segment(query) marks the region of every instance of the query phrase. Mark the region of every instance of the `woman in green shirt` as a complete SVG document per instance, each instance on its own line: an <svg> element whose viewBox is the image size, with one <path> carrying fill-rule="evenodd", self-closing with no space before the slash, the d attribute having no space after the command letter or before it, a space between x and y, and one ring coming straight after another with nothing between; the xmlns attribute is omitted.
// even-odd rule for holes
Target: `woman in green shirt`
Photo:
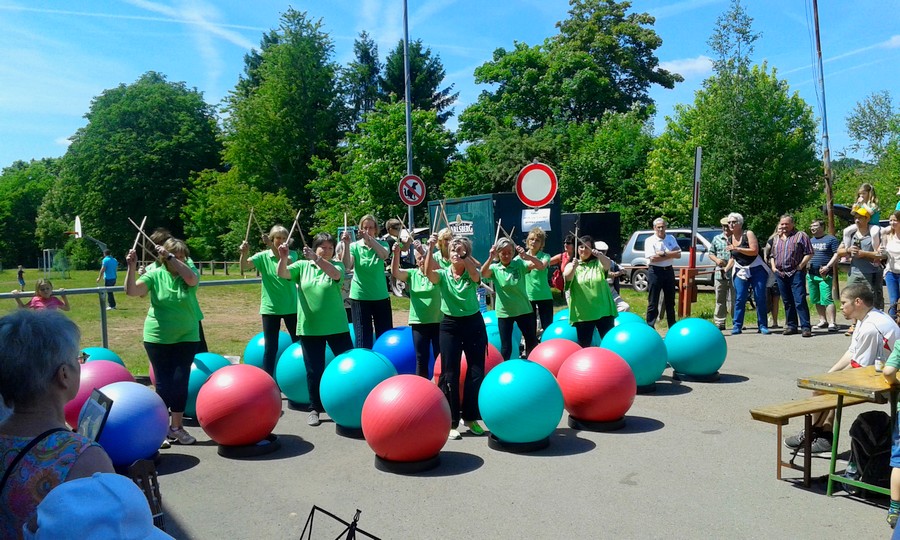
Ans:
<svg viewBox="0 0 900 540"><path fill-rule="evenodd" d="M332 260L335 249L335 240L329 233L320 233L314 237L312 247L307 246L303 248L304 259L288 265L290 258L288 246L282 243L278 248L279 257L277 275L294 283L300 288L297 297L297 331L307 372L307 382L310 399L310 410L307 423L312 426L320 425L320 413L324 412L320 397L319 386L325 366L326 346L337 356L354 347L347 327L340 287L344 278L343 264Z"/></svg>
<svg viewBox="0 0 900 540"><path fill-rule="evenodd" d="M445 315L440 324L441 373L438 384L450 404L452 420L448 439L461 439L457 429L460 418L459 378L462 353L465 353L468 367L464 384L464 397L462 401L462 418L471 432L476 435L484 435L484 430L479 423L478 393L484 376L487 335L477 296L476 290L481 278L478 267L471 255L472 248L470 240L465 237L453 237L448 246L450 266L439 270L433 260L433 250L438 238L433 234L429 241L424 265L429 281L438 286L441 296L441 311Z"/></svg>
<svg viewBox="0 0 900 540"><path fill-rule="evenodd" d="M416 375L429 378L429 364L432 357L437 358L440 352L439 343L440 323L442 319L440 289L428 279L424 267L426 257L422 245L416 240L414 244L417 268L407 270L400 268L401 248L400 241L394 244L391 265L392 276L397 280L406 283L410 299L410 306L408 323L411 328L416 358Z"/></svg>
<svg viewBox="0 0 900 540"><path fill-rule="evenodd" d="M569 285L570 295L570 324L576 328L579 346L586 347L591 345L594 328L598 331L601 338L611 329L618 314L611 290L605 276L611 264L611 260L599 250L593 248L593 238L586 235L577 240L577 257L567 264L564 270L564 276Z"/></svg>
<svg viewBox="0 0 900 540"><path fill-rule="evenodd" d="M242 271L256 269L261 278L261 294L260 311L264 338L263 369L274 378L281 325L282 319L293 344L299 339L296 334L297 318L297 287L288 279L284 279L278 276L277 269L279 259L278 247L285 243L289 234L287 229L280 225L274 225L263 239L270 248L260 252L248 258L249 244L245 240L240 246L240 263ZM297 260L297 253L289 250L289 264Z"/></svg>
<svg viewBox="0 0 900 540"><path fill-rule="evenodd" d="M544 269L544 263L525 251L521 246L516 246L509 238L501 238L490 250L488 259L481 268L482 277L493 281L496 298L497 321L501 343L501 355L505 361L511 358L513 345L511 341L514 324L518 326L524 338L526 347L525 357L537 346L536 327L536 319L526 291L526 276L530 268ZM518 353L518 344L516 344L516 353ZM513 256L518 252L518 258Z"/></svg>
<svg viewBox="0 0 900 540"><path fill-rule="evenodd" d="M350 245L350 249L344 252L343 261L347 271L353 272L350 294L351 312L357 347L371 349L376 338L393 327L392 314L385 273L385 262L389 255L387 243L377 239L377 223L373 215L365 215L359 222L360 239Z"/></svg>
<svg viewBox="0 0 900 540"><path fill-rule="evenodd" d="M546 233L539 227L535 227L528 234L526 241L529 254L541 262L543 266L529 264L525 280L527 295L537 319L540 323L540 331L538 335L552 323L553 313L553 306L552 293L548 279L548 270L552 257L542 251L546 242Z"/></svg>
<svg viewBox="0 0 900 540"><path fill-rule="evenodd" d="M183 241L171 237L161 246L157 246L158 266L137 279L137 252L131 249L126 258L127 266L125 290L127 296L145 296L149 294L151 304L144 323L143 336L144 346L156 378L156 391L163 400L171 414L171 422L166 438L184 444L192 444L197 441L184 429L183 416L187 400L190 371L200 340L196 314L199 310L196 297L199 276L186 262L189 256L189 250Z"/></svg>

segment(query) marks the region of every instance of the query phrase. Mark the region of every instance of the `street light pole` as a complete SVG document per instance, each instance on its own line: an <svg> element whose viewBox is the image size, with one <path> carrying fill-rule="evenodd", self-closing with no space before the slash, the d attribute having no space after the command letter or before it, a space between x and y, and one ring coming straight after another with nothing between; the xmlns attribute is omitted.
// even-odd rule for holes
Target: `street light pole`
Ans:
<svg viewBox="0 0 900 540"><path fill-rule="evenodd" d="M406 132L407 168L406 175L413 175L412 132L411 105L411 88L409 54L409 41L407 0L403 0L403 15L404 37L403 43L404 59L405 106ZM408 204L408 212L407 223L410 234L414 236L413 231L415 230L414 217L414 207ZM414 250L410 249L409 252L410 263L415 264L415 259Z"/></svg>

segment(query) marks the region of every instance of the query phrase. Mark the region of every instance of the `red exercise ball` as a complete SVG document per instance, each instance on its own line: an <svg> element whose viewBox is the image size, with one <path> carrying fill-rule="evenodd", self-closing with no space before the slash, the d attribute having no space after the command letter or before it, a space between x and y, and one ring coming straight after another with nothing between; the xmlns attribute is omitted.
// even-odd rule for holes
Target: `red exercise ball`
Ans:
<svg viewBox="0 0 900 540"><path fill-rule="evenodd" d="M208 436L220 445L233 446L256 444L266 438L273 430L281 415L281 394L275 381L263 369L247 364L225 366L214 372L198 392L196 404L197 419Z"/></svg>
<svg viewBox="0 0 900 540"><path fill-rule="evenodd" d="M539 364L546 368L556 377L560 369L563 364L568 357L581 349L577 343L566 339L554 338L540 343L531 353L528 357L528 360Z"/></svg>
<svg viewBox="0 0 900 540"><path fill-rule="evenodd" d="M566 409L574 419L595 422L611 422L621 419L633 404L637 389L635 377L627 362L614 352L598 347L588 347L571 355L563 364L559 371L557 379L563 394Z"/></svg>
<svg viewBox="0 0 900 540"><path fill-rule="evenodd" d="M488 343L485 358L485 376L490 370L499 365L504 361L499 351L495 346ZM460 399L463 399L463 390L465 377L468 369L465 353L463 353L461 358L460 371ZM441 372L441 357L439 354L435 361L433 382L438 383Z"/></svg>
<svg viewBox="0 0 900 540"><path fill-rule="evenodd" d="M133 375L122 365L116 362L107 360L95 360L81 365L81 370L79 390L74 398L66 404L64 409L66 421L72 428L77 427L78 419L82 406L88 399L94 388L99 389L106 385L118 382L135 382Z"/></svg>
<svg viewBox="0 0 900 540"><path fill-rule="evenodd" d="M392 377L378 384L368 395L362 409L361 423L365 440L379 458L399 462L416 462L432 458L440 452L447 440L447 435L451 422L451 412L446 399L438 387L422 377L407 374Z"/></svg>

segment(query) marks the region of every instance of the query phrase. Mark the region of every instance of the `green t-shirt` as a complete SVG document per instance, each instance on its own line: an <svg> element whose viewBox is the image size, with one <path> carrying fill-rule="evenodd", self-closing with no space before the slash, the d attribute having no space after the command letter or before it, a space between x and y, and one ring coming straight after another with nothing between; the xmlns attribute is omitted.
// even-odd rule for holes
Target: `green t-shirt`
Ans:
<svg viewBox="0 0 900 540"><path fill-rule="evenodd" d="M609 285L606 280L606 274L599 260L595 259L588 262L581 262L576 266L574 277L570 283L570 323L592 321L609 316L617 317L617 309Z"/></svg>
<svg viewBox="0 0 900 540"><path fill-rule="evenodd" d="M297 290L295 284L289 279L280 278L277 273L279 257L270 250L266 250L253 255L248 259L254 266L261 276L261 291L260 314L271 315L287 315L296 313L297 305ZM289 264L295 262L298 258L296 251L289 251Z"/></svg>
<svg viewBox="0 0 900 540"><path fill-rule="evenodd" d="M189 287L180 276L173 275L163 267L157 267L137 279L137 283L143 283L147 286L151 304L144 323L143 341L151 343L168 344L200 341L197 313L199 309L196 298L197 286Z"/></svg>
<svg viewBox="0 0 900 540"><path fill-rule="evenodd" d="M417 268L407 271L407 283L410 299L409 324L427 324L440 322L443 316L441 310L441 295L439 287L432 282Z"/></svg>
<svg viewBox="0 0 900 540"><path fill-rule="evenodd" d="M479 312L480 308L477 296L478 283L474 282L466 271L458 280L454 278L451 269L442 269L437 271L439 278L439 286L441 297L441 310L445 315L457 317L468 316Z"/></svg>
<svg viewBox="0 0 900 540"><path fill-rule="evenodd" d="M350 292L350 298L356 300L382 300L388 298L384 259L379 258L375 250L366 245L362 239L350 244L350 253L353 258L353 275ZM376 241L387 249L387 242Z"/></svg>
<svg viewBox="0 0 900 540"><path fill-rule="evenodd" d="M292 264L288 268L291 274L291 281L299 285L299 292L297 296L297 311L298 315L297 334L305 336L322 336L342 333L348 331L347 321L341 291L344 273L344 266L335 260L331 262L341 273L341 278L337 280L331 278L312 261L301 260Z"/></svg>
<svg viewBox="0 0 900 540"><path fill-rule="evenodd" d="M526 291L526 282L527 264L521 258L513 258L507 267L499 262L492 263L489 267L493 274L490 279L494 285L494 290L496 294L496 313L499 318L507 318L516 317L531 312L532 310Z"/></svg>
<svg viewBox="0 0 900 540"><path fill-rule="evenodd" d="M194 312L197 321L202 321L204 317L195 293L191 300L191 308ZM156 260L153 261L145 266L145 274L153 270L160 268L165 268ZM188 257L184 262L194 273L199 276L199 272L192 259Z"/></svg>
<svg viewBox="0 0 900 540"><path fill-rule="evenodd" d="M534 256L545 264L545 268L542 270L533 269L527 272L525 280L527 296L529 301L552 300L552 292L548 280L548 274L549 264L551 257L545 253L540 251Z"/></svg>
<svg viewBox="0 0 900 540"><path fill-rule="evenodd" d="M433 253L432 257L434 261L438 264L438 269L445 269L451 267L451 261L443 256L438 248Z"/></svg>

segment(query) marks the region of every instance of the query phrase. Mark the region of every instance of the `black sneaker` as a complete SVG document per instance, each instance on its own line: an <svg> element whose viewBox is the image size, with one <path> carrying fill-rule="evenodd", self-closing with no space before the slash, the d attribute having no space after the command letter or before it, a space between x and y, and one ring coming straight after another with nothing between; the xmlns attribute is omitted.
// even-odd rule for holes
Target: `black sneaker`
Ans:
<svg viewBox="0 0 900 540"><path fill-rule="evenodd" d="M817 433L811 445L811 455L830 455L832 451L832 446L833 434L822 432L821 433ZM800 453L805 452L801 445L800 449Z"/></svg>

